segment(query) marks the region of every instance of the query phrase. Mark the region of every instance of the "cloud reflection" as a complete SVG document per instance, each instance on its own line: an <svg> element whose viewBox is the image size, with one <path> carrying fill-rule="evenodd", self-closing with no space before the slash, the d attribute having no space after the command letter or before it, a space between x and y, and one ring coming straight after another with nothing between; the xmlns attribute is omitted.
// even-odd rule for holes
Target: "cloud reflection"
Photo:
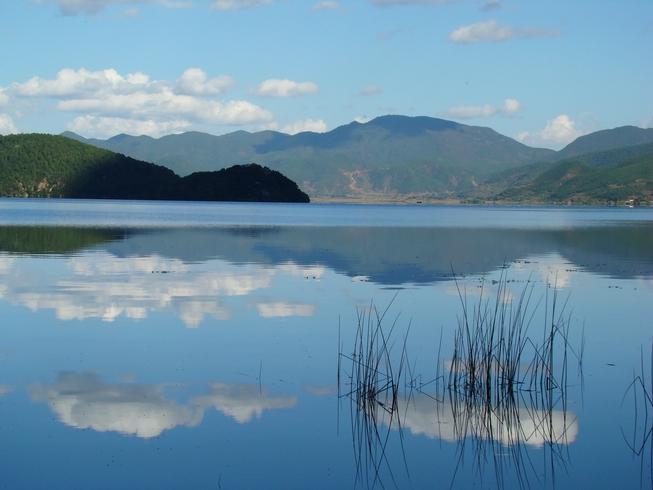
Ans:
<svg viewBox="0 0 653 490"><path fill-rule="evenodd" d="M48 268L50 274L32 273L33 263L19 261L13 257L0 256L0 297L33 310L52 310L59 320L67 321L97 318L109 323L121 317L134 320L144 319L152 311L172 310L187 327L198 327L205 318L228 321L232 314L224 302L224 298L250 295L259 290L270 288L275 277L289 276L317 279L324 273L324 268L317 266L303 267L287 261L274 267L265 267L253 265L238 265L219 260L214 260L197 264L159 256L117 257L107 252L94 252L86 255L73 257L63 262L64 268ZM254 304L262 318L314 315L314 305L293 303L281 300Z"/></svg>
<svg viewBox="0 0 653 490"><path fill-rule="evenodd" d="M0 274L5 274L9 273L12 268L12 267L15 262L15 257L8 256L4 255L0 255Z"/></svg>
<svg viewBox="0 0 653 490"><path fill-rule="evenodd" d="M214 408L242 424L261 417L264 411L292 407L297 403L296 396L273 396L257 386L237 384L233 385L218 383L211 385L208 394L192 398L184 405L166 397L162 386L131 383L105 383L95 373L61 372L53 384L35 384L28 388L33 401L46 404L63 424L80 429L90 429L100 432L112 432L144 438L156 437L165 431L178 427L195 427L200 424L207 409Z"/></svg>
<svg viewBox="0 0 653 490"><path fill-rule="evenodd" d="M315 312L315 306L312 304L296 304L284 302L272 302L264 303L263 302L255 304L259 315L264 318L289 317L298 316L302 317L313 316Z"/></svg>
<svg viewBox="0 0 653 490"><path fill-rule="evenodd" d="M34 401L46 403L59 420L66 425L81 429L92 429L99 432L111 431L143 438L156 437L164 431L179 426L197 426L202 418L202 411L183 406L165 397L160 387L152 385L134 384L108 384L101 381L97 375L90 373L60 373L53 385L38 384L28 388Z"/></svg>
<svg viewBox="0 0 653 490"><path fill-rule="evenodd" d="M255 417L260 418L265 410L292 408L297 402L297 398L293 396L271 396L264 390L260 390L258 386L250 385L231 385L220 383L216 383L211 386L209 394L195 398L194 402L204 408L212 407L242 424L249 422Z"/></svg>
<svg viewBox="0 0 653 490"><path fill-rule="evenodd" d="M575 417L572 413L559 410L538 410L531 407L516 407L511 417L507 419L494 412L488 413L484 407L473 408L462 404L454 406L448 402L440 403L425 395L418 395L411 398L410 402L401 399L399 403L399 413L404 414L403 427L408 428L413 435L422 435L432 439L439 439L451 442L456 442L468 436L472 436L494 441L504 446L523 444L534 447L541 447L545 444L560 444L567 445L574 442L578 434L578 425Z"/></svg>

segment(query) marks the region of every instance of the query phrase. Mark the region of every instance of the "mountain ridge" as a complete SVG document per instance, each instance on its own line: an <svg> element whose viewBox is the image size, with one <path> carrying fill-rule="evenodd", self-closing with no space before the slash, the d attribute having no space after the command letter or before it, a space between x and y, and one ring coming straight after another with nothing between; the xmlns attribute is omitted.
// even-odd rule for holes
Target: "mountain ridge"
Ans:
<svg viewBox="0 0 653 490"><path fill-rule="evenodd" d="M270 130L255 132L238 131L218 136L197 132L168 135L155 139L148 137L123 137L104 140L87 140L77 135L66 133L70 137L147 161L157 161L183 176L195 171L212 170L247 161L257 161L288 176L315 196L338 197L383 193L389 195L429 194L433 197L446 197L474 186L476 182L497 171L547 159L556 154L553 150L530 147L486 127L467 125L443 119L420 116L385 115L364 123L353 121L325 133L305 132L292 135Z"/></svg>
<svg viewBox="0 0 653 490"><path fill-rule="evenodd" d="M162 163L181 173L195 169L217 168L243 160L261 160L297 181L316 198L324 200L392 201L419 200L431 201L454 200L567 200L580 199L584 202L611 197L626 198L631 190L634 198L649 199L647 161L626 171L601 170L653 153L653 129L622 126L581 136L559 151L530 147L486 127L467 125L439 118L385 115L364 123L353 121L325 133L305 132L292 135L270 130L251 132L240 130L218 136L195 131L159 137L118 135L106 140L87 140L73 133L64 133L70 137ZM581 195L563 193L564 187L553 193L552 182L540 177L548 172L550 176L573 160L573 167L580 170L574 185L587 190L584 180L608 183L611 176L620 180L623 191L607 193L595 188ZM540 187L546 181L546 189Z"/></svg>
<svg viewBox="0 0 653 490"><path fill-rule="evenodd" d="M295 183L278 172L256 164L238 165L225 169L180 177L166 167L142 161L61 136L40 134L23 134L19 135L0 136L0 196L13 197L68 197L73 198L226 201L305 202L309 202L309 197Z"/></svg>

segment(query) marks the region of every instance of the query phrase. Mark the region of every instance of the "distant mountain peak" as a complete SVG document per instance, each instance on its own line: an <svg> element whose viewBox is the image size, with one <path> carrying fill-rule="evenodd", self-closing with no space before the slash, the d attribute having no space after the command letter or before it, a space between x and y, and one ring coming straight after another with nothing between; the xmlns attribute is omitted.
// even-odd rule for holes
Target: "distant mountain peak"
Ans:
<svg viewBox="0 0 653 490"><path fill-rule="evenodd" d="M60 136L79 141L85 141L84 137L74 132L70 131L65 131L61 133L60 132Z"/></svg>
<svg viewBox="0 0 653 490"><path fill-rule="evenodd" d="M448 120L426 116L387 115L382 115L369 121L364 125L373 126L379 126L392 131L397 131L405 133L408 132L431 130L440 131L438 130L456 129L462 125L458 123Z"/></svg>
<svg viewBox="0 0 653 490"><path fill-rule="evenodd" d="M125 141L135 139L139 139L154 140L156 139L152 137L147 135L143 135L135 136L124 133L120 133L120 134L114 136L108 139L107 141L116 142Z"/></svg>
<svg viewBox="0 0 653 490"><path fill-rule="evenodd" d="M646 129L631 125L627 125L610 129L601 130L585 135L581 136L568 145L559 152L560 158L567 158L583 154L605 151L620 148L642 145L642 144L653 143L653 128Z"/></svg>

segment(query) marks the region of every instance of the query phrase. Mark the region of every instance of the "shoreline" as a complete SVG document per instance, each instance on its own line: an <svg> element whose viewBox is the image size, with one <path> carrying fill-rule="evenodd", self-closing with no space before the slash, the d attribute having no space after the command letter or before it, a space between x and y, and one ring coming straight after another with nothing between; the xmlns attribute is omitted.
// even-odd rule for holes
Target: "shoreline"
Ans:
<svg viewBox="0 0 653 490"><path fill-rule="evenodd" d="M503 200L499 201L491 200L447 199L438 199L426 198L418 199L406 197L386 198L365 198L337 197L310 196L311 203L320 204L341 204L364 205L396 205L400 206L407 205L450 206L522 206L526 207L533 206L578 207L634 208L653 208L653 203L631 205L624 203L610 203L602 201L573 202L567 203L552 201L513 201Z"/></svg>
<svg viewBox="0 0 653 490"><path fill-rule="evenodd" d="M464 199L430 199L426 198L416 199L406 197L386 198L371 198L325 197L321 196L315 197L310 197L310 202L286 201L249 201L168 199L145 199L101 198L35 196L0 196L0 200L27 201L80 201L129 202L154 203L197 203L268 204L326 204L361 205L428 206L457 206L480 207L484 206L509 207L547 207L570 208L597 207L603 208L644 209L653 208L653 202L649 202L637 204L630 204L626 201L618 203L601 201L571 202L541 201L476 200Z"/></svg>

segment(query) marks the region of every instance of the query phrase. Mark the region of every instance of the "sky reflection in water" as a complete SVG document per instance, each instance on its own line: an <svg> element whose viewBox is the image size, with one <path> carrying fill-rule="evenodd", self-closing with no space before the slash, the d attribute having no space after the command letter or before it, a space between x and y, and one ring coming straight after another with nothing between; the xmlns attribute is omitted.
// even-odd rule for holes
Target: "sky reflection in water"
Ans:
<svg viewBox="0 0 653 490"><path fill-rule="evenodd" d="M355 470L348 424L349 410L338 406L335 384L339 322L343 344L352 337L357 306L388 304L399 289L391 311L399 330L412 323L408 346L415 372L431 376L441 335L443 356L448 352L460 305L456 284L450 280L453 267L469 301L478 299L485 276L484 297L492 297L492 281L505 271L513 295L518 295L529 279L540 297L554 284L568 295L575 336L585 327L584 390L576 380L569 388L566 413L520 407L519 427L527 453L538 469L546 436L536 429L545 414L555 435L564 434L567 471L556 474L556 488L639 486L639 462L629 451L620 433L633 415L620 403L642 346L650 342L651 295L653 291L653 215L639 211L635 221L594 213L591 220L574 215L561 217L560 210L539 210L531 215L545 221L545 226L488 226L487 209L464 211L463 227L453 226L449 217L439 224L417 227L412 208L405 208L410 226L341 226L349 207L319 208L318 214L339 217L325 227L309 225L303 206L298 216L302 226L274 222L268 226L79 227L6 225L0 227L0 306L4 330L0 354L0 410L5 482L12 488L114 487L137 480L148 486L175 488L184 480L184 467L193 469L192 483L199 487L215 485L220 474L224 487L352 488ZM455 408L447 401L437 406L426 396L402 400L404 447L412 488L432 487L437 480L449 485L456 463L459 432L454 431ZM470 467L456 476L455 489L479 483L480 475ZM506 426L495 420L488 437L507 447ZM50 459L41 473L29 472L21 461ZM396 441L387 449L392 460L400 461L402 451ZM74 472L71 461L81 457L87 469ZM387 212L382 207L368 210L368 221ZM502 480L508 489L520 482L508 473ZM409 482L400 470L394 475L401 489ZM12 221L20 221L20 205L2 203L16 211ZM292 221L292 208L282 207L284 219ZM176 213L193 212L176 204ZM494 209L490 221L501 222ZM548 479L534 486L552 486ZM164 464L157 476L151 470Z"/></svg>

